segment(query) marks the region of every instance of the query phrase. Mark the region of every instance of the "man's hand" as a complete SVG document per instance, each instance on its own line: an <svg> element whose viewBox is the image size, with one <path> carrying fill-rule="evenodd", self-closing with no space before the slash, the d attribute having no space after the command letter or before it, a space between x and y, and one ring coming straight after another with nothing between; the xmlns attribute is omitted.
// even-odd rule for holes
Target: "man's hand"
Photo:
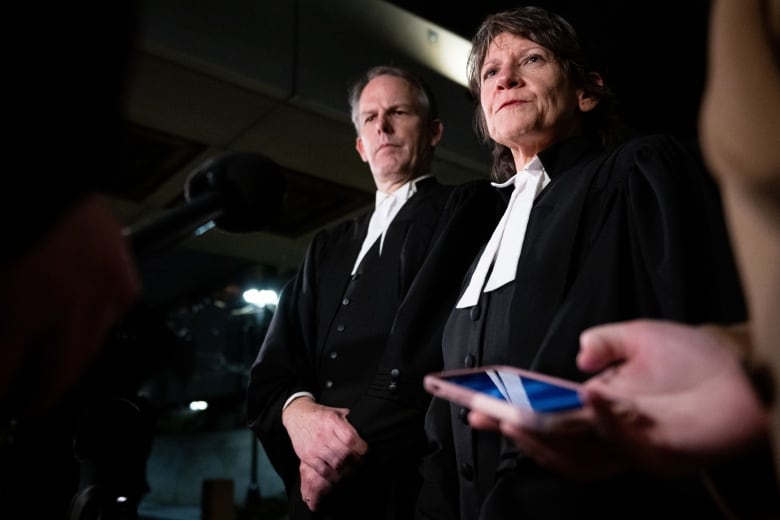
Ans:
<svg viewBox="0 0 780 520"><path fill-rule="evenodd" d="M361 462L368 449L367 445L347 419L348 409L328 407L318 404L308 397L302 397L292 401L282 414L282 421L289 435L296 454L300 460L301 494L311 511L317 511L323 497L346 475Z"/></svg>

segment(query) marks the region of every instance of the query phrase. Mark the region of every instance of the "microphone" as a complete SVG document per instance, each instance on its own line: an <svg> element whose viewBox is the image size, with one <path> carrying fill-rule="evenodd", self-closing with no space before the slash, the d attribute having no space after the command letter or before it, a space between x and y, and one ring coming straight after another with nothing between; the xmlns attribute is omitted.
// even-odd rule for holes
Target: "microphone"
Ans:
<svg viewBox="0 0 780 520"><path fill-rule="evenodd" d="M137 260L141 261L167 247L187 238L195 236L198 228L211 221L219 228L231 232L259 231L267 227L280 213L286 187L286 183L282 168L266 157L249 153L226 153L209 159L191 173L185 182L184 191L185 203L145 222L124 228L123 234L129 238Z"/></svg>

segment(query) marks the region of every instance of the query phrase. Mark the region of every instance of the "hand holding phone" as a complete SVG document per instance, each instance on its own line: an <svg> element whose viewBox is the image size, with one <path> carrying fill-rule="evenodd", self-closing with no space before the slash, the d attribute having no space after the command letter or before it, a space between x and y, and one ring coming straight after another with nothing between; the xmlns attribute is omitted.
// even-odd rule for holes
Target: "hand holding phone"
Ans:
<svg viewBox="0 0 780 520"><path fill-rule="evenodd" d="M492 365L470 369L453 370L429 374L424 378L425 389L430 393L468 408L480 411L497 419L538 431L568 431L588 427L591 423L592 411L583 404L579 394L580 384L575 382L509 366Z"/></svg>

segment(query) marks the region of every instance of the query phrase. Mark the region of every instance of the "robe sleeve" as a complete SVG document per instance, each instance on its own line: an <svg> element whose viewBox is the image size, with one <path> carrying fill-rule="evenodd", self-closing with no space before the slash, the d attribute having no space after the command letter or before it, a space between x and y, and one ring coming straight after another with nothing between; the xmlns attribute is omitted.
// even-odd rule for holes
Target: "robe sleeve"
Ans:
<svg viewBox="0 0 780 520"><path fill-rule="evenodd" d="M282 478L288 488L298 477L298 461L286 430L281 421L282 408L287 398L296 392L305 391L315 394L313 380L314 334L315 280L317 250L322 240L314 238L295 277L286 284L281 292L279 302L257 356L250 370L246 399L249 425L261 442L274 468Z"/></svg>
<svg viewBox="0 0 780 520"><path fill-rule="evenodd" d="M707 174L698 158L681 143L669 136L652 136L640 141L633 156L633 164L626 179L624 195L629 238L635 271L634 281L646 278L658 304L658 317L693 323L711 322L730 323L744 319L746 315L744 299L718 191L713 179Z"/></svg>

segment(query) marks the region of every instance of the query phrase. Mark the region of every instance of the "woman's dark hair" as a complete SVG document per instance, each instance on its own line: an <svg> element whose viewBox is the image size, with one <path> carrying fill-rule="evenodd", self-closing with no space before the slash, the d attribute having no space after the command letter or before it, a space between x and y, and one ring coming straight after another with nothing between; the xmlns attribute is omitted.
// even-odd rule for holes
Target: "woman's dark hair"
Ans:
<svg viewBox="0 0 780 520"><path fill-rule="evenodd" d="M528 39L548 49L554 56L575 87L583 89L588 95L600 100L595 109L583 114L583 129L586 134L597 136L605 146L611 147L621 139L623 131L618 121L614 96L609 88L596 82L590 73L595 71L586 62L582 46L575 30L568 21L556 14L536 6L526 6L502 11L488 16L482 23L472 39L472 47L468 57L467 72L470 91L476 103L474 118L474 129L483 142L493 144L491 178L498 181L506 180L517 172L513 157L509 148L493 141L489 136L484 114L479 103L481 90L481 70L491 43L500 33L508 33Z"/></svg>

